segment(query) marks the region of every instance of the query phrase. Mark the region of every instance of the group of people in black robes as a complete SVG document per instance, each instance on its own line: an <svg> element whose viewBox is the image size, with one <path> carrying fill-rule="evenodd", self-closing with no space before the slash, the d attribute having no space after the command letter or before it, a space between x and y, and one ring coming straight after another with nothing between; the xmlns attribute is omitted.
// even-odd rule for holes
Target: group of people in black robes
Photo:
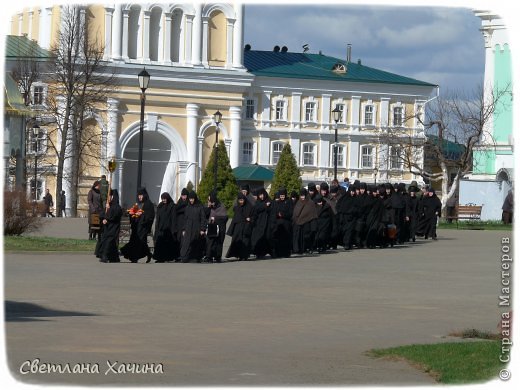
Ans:
<svg viewBox="0 0 520 390"><path fill-rule="evenodd" d="M441 210L441 203L432 187L421 192L413 183L407 189L405 183L393 184L369 185L356 181L347 188L336 185L330 186L324 182L318 187L312 183L289 197L286 188L280 188L272 199L263 187L250 192L249 185L242 186L233 207L233 217L228 225L228 212L214 192L209 195L206 205L202 204L195 192L183 189L176 204L168 193L163 193L156 211L145 189L138 190L138 212L131 216L131 234L129 242L117 251L117 238L122 212L118 200L117 191L113 190L110 205L102 216L104 228L96 253L102 262L119 261L118 253L133 262L146 257L149 263L153 257L157 263L172 262L222 262L223 245L226 234L231 237L231 243L225 257L246 260L252 258L261 259L268 255L273 258L288 257L292 254L319 253L340 247L350 250L357 248L382 248L415 240L419 237L437 239L436 230L437 220ZM148 245L148 239L155 221L153 255Z"/></svg>

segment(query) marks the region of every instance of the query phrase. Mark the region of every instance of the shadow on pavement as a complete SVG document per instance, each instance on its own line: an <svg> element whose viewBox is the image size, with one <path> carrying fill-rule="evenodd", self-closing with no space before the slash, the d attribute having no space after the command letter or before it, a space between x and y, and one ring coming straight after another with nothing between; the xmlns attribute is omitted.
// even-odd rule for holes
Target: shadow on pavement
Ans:
<svg viewBox="0 0 520 390"><path fill-rule="evenodd" d="M5 301L5 321L45 321L45 317L84 316L94 316L97 314L72 311L64 311L47 308L36 304L24 302L10 301Z"/></svg>

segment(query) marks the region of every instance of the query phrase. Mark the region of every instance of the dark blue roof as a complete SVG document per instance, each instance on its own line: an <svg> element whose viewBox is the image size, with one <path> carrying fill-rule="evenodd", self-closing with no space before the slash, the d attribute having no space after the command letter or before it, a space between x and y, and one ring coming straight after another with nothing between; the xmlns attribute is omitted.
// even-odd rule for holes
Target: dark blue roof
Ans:
<svg viewBox="0 0 520 390"><path fill-rule="evenodd" d="M317 54L248 50L244 52L244 64L248 71L258 76L327 80L354 82L362 82L385 83L415 85L435 87L436 85L396 74L369 67L358 63L348 62L333 57ZM331 70L337 64L342 64L346 67L347 71L343 73Z"/></svg>

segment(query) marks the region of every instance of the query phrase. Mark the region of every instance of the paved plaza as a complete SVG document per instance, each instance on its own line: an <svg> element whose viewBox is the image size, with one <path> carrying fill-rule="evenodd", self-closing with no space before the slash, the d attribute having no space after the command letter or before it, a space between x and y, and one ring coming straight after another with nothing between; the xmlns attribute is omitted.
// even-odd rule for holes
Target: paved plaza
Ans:
<svg viewBox="0 0 520 390"><path fill-rule="evenodd" d="M435 383L431 377L404 362L370 358L365 353L370 349L417 343L434 343L453 340L445 335L468 328L495 331L502 311L499 307L501 237L511 237L511 232L496 231L440 230L438 242L423 240L393 249L341 251L315 256L216 264L173 264L137 263L102 264L90 253L5 253L6 345L11 372L20 380L32 383L174 385L414 385ZM99 373L31 373L29 368L36 358L41 363L99 366ZM52 220L39 235L86 236L86 228L73 220ZM116 373L124 363L137 363L163 373Z"/></svg>

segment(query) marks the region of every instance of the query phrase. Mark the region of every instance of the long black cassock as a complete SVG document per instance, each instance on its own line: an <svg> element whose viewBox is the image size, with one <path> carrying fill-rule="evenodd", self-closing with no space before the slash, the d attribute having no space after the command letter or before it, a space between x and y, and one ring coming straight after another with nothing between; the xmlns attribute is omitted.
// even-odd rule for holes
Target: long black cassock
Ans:
<svg viewBox="0 0 520 390"><path fill-rule="evenodd" d="M234 208L234 215L227 232L227 235L231 236L232 240L225 258L235 257L244 260L249 258L251 247L251 237L252 229L251 220L253 208L246 196L240 193L237 199L244 199L243 205L237 204Z"/></svg>
<svg viewBox="0 0 520 390"><path fill-rule="evenodd" d="M203 205L199 202L196 194L192 191L188 196L189 200L184 212L184 224L182 228L182 233L180 257L182 261L187 262L192 259L201 260L205 245L205 238L200 234L207 229L207 222ZM191 203L191 199L195 199L193 203Z"/></svg>
<svg viewBox="0 0 520 390"><path fill-rule="evenodd" d="M107 222L104 226L103 232L100 240L98 241L96 249L96 256L103 262L120 262L117 245L119 236L121 219L123 213L119 203L119 196L117 190L112 190L112 199L110 202L110 206L107 212L103 210L100 217L101 221L106 220Z"/></svg>
<svg viewBox="0 0 520 390"><path fill-rule="evenodd" d="M290 257L292 248L292 225L293 203L291 199L285 197L284 201L280 200L276 201L271 205L272 209L270 215L270 233L272 248L272 257ZM287 192L283 189L282 193L287 197Z"/></svg>
<svg viewBox="0 0 520 390"><path fill-rule="evenodd" d="M259 192L256 203L253 205L252 220L251 251L258 257L262 257L271 252L268 235L269 235L269 228L271 205L271 201L266 191L262 188ZM263 199L261 199L260 192L263 194Z"/></svg>
<svg viewBox="0 0 520 390"><path fill-rule="evenodd" d="M163 193L160 199L167 199L165 204L162 200L157 207L155 228L154 235L154 249L153 258L159 262L172 261L177 257L179 250L179 244L174 233L176 225L175 214L175 204L174 202L168 193Z"/></svg>

